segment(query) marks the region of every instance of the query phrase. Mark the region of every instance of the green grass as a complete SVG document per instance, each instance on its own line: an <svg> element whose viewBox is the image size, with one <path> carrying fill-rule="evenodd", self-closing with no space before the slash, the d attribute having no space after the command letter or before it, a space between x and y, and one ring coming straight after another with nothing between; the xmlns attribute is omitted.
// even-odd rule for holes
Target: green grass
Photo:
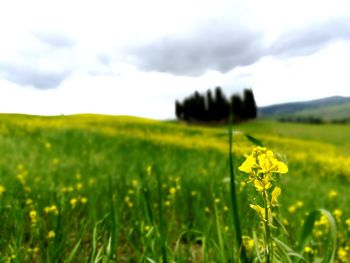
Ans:
<svg viewBox="0 0 350 263"><path fill-rule="evenodd" d="M119 117L96 115L84 115L49 117L41 117L18 115L0 115L0 184L7 190L0 196L0 257L3 261L26 262L159 262L166 257L169 262L224 262L229 260L238 261L230 198L228 143L227 129L223 128L206 128L127 117ZM339 246L345 247L349 245L350 234L344 220L350 217L348 186L350 175L348 167L329 165L338 162L338 155L344 163L349 160L346 146L350 141L347 136L349 127L332 125L320 126L266 122L251 122L233 128L237 131L243 131L261 140L264 145L279 153L280 157L289 164L289 174L280 176L276 182L282 189L280 211L289 235L282 240L295 248L306 213L322 207L332 212L340 208L344 214L338 219ZM253 238L253 232L259 230L259 220L249 204L258 202L259 197L252 185L244 185L248 177L237 169L244 159L243 153L249 153L254 146L242 134L234 133L234 166L238 206L243 235ZM45 213L44 208L53 205L57 206L59 214ZM34 225L29 215L31 210L37 212L37 221ZM293 212L288 210L300 200L304 204ZM338 195L331 200L327 194L333 189ZM331 158L331 162L323 165L322 155ZM323 243L312 246L322 254ZM56 233L54 238L46 237L51 229ZM153 172L146 172L150 165ZM248 256L252 255L254 251L248 251Z"/></svg>

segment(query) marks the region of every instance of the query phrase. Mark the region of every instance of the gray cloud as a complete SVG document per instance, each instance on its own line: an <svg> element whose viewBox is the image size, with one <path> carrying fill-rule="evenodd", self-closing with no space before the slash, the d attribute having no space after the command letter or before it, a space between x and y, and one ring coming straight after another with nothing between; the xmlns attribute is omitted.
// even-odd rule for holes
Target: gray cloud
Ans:
<svg viewBox="0 0 350 263"><path fill-rule="evenodd" d="M143 70L165 72L177 75L188 75L197 76L202 74L208 69L217 70L224 73L233 69L236 67L249 65L254 63L264 56L277 56L281 57L302 56L309 55L317 51L329 42L341 39L350 40L350 19L347 17L340 18L311 24L297 30L287 31L282 34L276 41L269 46L263 46L263 32L254 32L248 29L235 27L234 25L217 25L209 27L205 27L191 35L183 36L173 36L161 39L145 45L131 48L127 52L131 57L134 63Z"/></svg>
<svg viewBox="0 0 350 263"><path fill-rule="evenodd" d="M269 54L287 57L293 56L308 55L316 52L325 45L333 41L338 40L350 40L350 18L346 17L335 19L329 21L325 21L317 23L310 25L298 30L289 31L284 34L269 48L268 52Z"/></svg>
<svg viewBox="0 0 350 263"><path fill-rule="evenodd" d="M150 43L141 47L135 47L126 51L134 58L134 63L144 70L166 72L181 75L201 75L205 70L210 69L226 72L237 66L249 65L258 59L263 50L260 44L261 34L241 29L234 29L227 27L211 27L187 36L173 36L162 39L154 43Z"/></svg>
<svg viewBox="0 0 350 263"><path fill-rule="evenodd" d="M48 89L57 87L70 73L68 70L59 72L47 71L32 67L32 66L16 64L6 63L0 63L0 76L8 80L17 84L24 85L29 85L39 89Z"/></svg>

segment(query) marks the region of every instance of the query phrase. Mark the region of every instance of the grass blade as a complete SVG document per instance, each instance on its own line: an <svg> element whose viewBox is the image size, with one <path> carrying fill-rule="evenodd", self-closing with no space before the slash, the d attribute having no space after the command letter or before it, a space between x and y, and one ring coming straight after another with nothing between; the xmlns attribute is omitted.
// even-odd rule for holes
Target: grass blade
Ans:
<svg viewBox="0 0 350 263"><path fill-rule="evenodd" d="M240 256L241 261L244 263L248 262L246 254L245 248L243 245L241 230L240 222L239 218L238 211L237 197L235 188L234 169L233 165L232 144L232 127L230 124L229 129L229 152L230 174L230 190L231 196L232 210L234 222L234 227L236 235L236 240Z"/></svg>

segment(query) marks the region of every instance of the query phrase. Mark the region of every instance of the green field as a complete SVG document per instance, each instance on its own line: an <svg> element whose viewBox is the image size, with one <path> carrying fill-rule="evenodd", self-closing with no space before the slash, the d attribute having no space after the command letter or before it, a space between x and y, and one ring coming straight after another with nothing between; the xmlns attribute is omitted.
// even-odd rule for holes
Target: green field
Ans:
<svg viewBox="0 0 350 263"><path fill-rule="evenodd" d="M49 117L40 117L20 115L0 115L0 221L0 262L163 262L201 262L240 262L230 196L230 178L228 129L224 127L201 127L172 122L164 122L128 117L119 117L96 115L84 115ZM349 192L350 164L350 126L291 124L266 121L257 121L234 126L233 141L234 167L238 207L244 244L249 262L259 262L259 252L265 250L260 240L262 229L261 219L249 204L261 204L261 197L252 184L247 183L248 175L237 169L256 145L244 135L249 134L273 151L279 159L288 165L289 173L278 175L273 184L283 189L275 216L281 224L272 229L273 235L304 258L304 262L313 262L328 256L332 249L329 237L334 229L322 218L317 220L305 249L300 250L300 237L306 216L313 210L321 208L328 210L335 220L337 229L336 238L335 262L350 262L350 196ZM276 256L282 254L281 244L273 243ZM291 260L296 259L290 252Z"/></svg>

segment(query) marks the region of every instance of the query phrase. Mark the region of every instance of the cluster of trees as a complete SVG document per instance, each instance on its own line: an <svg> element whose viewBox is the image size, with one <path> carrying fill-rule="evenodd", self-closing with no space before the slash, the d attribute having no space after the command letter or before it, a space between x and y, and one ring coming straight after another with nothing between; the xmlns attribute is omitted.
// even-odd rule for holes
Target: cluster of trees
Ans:
<svg viewBox="0 0 350 263"><path fill-rule="evenodd" d="M183 102L175 101L175 112L178 119L188 122L216 122L227 123L232 116L232 121L236 122L257 118L257 108L252 89L245 89L242 96L238 94L234 94L229 98L227 98L220 87L216 87L213 93L210 89L205 94L201 94L196 91L195 93L187 98L185 98Z"/></svg>

